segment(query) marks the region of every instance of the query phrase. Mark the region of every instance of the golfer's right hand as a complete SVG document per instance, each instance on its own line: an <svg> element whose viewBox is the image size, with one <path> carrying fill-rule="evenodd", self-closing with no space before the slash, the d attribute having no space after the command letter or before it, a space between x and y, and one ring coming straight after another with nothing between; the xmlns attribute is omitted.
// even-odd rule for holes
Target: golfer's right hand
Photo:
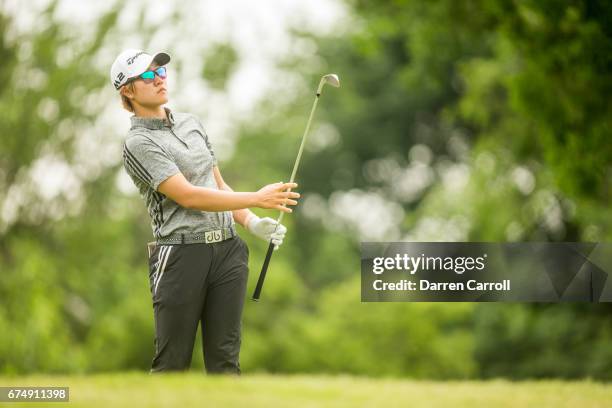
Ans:
<svg viewBox="0 0 612 408"><path fill-rule="evenodd" d="M300 197L299 193L288 191L287 190L297 187L297 183L286 183L280 182L267 185L256 192L256 206L260 208L275 209L290 213L292 209L286 207L286 205L298 205L296 199Z"/></svg>

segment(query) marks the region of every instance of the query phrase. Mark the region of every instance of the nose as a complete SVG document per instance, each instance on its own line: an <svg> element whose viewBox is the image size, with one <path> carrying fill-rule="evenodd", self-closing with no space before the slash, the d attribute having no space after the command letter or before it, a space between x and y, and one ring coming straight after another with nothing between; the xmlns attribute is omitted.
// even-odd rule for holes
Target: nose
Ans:
<svg viewBox="0 0 612 408"><path fill-rule="evenodd" d="M164 83L165 79L160 77L160 76L156 74L154 77L154 85L157 86Z"/></svg>

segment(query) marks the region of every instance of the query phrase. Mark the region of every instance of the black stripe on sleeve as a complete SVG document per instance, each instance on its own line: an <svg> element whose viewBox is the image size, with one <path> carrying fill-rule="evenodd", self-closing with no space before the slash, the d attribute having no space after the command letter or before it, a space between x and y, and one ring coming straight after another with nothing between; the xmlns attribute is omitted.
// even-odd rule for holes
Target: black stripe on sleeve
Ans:
<svg viewBox="0 0 612 408"><path fill-rule="evenodd" d="M146 184L150 184L150 181L141 171L134 167L133 163L130 158L126 155L124 155L125 163L127 168L138 178L143 182Z"/></svg>
<svg viewBox="0 0 612 408"><path fill-rule="evenodd" d="M134 156L129 150L125 144L124 145L124 151L132 160L134 165L138 167L149 179L153 179L151 175L146 169Z"/></svg>

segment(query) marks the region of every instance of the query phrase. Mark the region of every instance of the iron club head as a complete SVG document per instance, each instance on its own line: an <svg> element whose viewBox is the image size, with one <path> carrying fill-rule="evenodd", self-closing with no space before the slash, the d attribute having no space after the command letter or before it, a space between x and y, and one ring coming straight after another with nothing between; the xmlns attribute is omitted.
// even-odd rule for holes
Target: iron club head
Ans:
<svg viewBox="0 0 612 408"><path fill-rule="evenodd" d="M339 87L340 86L340 82L338 76L335 74L326 74L321 78L317 91L317 96L319 96L325 84L329 84L335 87Z"/></svg>
<svg viewBox="0 0 612 408"><path fill-rule="evenodd" d="M340 87L340 81L338 75L334 74L326 74L328 75L324 75L323 79L324 78L326 83L335 87Z"/></svg>

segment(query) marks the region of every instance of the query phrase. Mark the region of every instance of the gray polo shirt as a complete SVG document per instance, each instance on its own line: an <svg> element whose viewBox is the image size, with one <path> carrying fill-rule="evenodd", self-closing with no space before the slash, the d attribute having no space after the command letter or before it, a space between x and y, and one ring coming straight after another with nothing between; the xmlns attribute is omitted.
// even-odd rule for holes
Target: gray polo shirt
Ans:
<svg viewBox="0 0 612 408"><path fill-rule="evenodd" d="M171 112L169 108L165 108L169 120L131 116L131 127L123 146L123 161L124 167L138 189L147 207L151 219L153 234L156 239L181 234L197 234L212 230L234 226L232 211L216 212L208 212L184 208L157 190L159 183L180 172L192 185L218 189L212 168L218 164L207 135L197 116L187 113Z"/></svg>

